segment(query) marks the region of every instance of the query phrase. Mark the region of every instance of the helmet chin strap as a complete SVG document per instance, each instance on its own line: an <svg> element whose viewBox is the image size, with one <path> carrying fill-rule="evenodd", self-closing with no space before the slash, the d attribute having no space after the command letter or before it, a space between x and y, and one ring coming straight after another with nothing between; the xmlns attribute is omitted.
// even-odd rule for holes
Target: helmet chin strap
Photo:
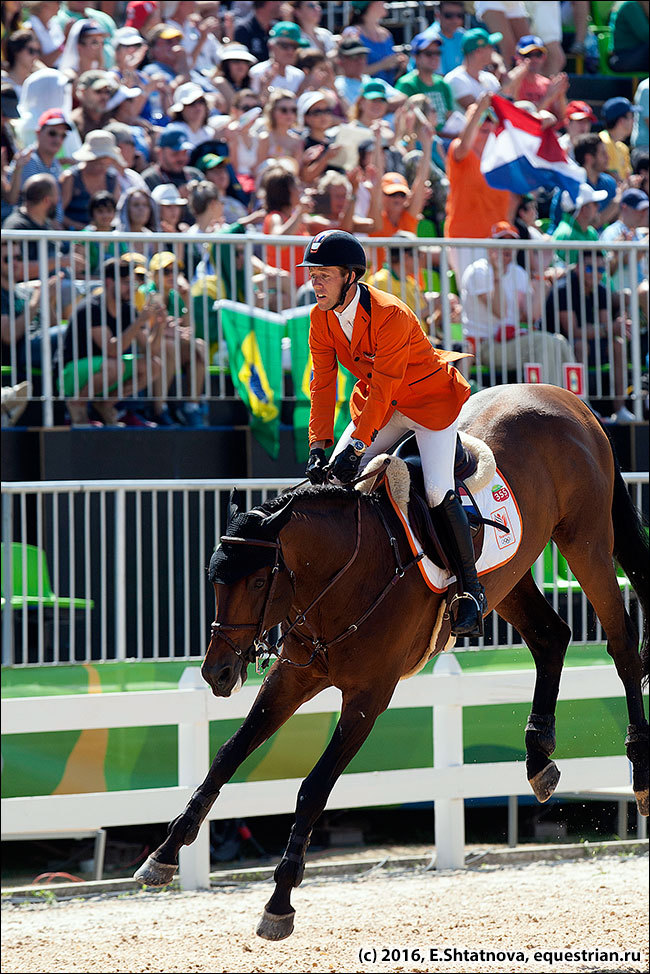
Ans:
<svg viewBox="0 0 650 974"><path fill-rule="evenodd" d="M338 300L331 309L334 310L338 307L344 304L348 291L352 285L356 282L356 274L352 271L348 271L347 280L343 285L340 292Z"/></svg>

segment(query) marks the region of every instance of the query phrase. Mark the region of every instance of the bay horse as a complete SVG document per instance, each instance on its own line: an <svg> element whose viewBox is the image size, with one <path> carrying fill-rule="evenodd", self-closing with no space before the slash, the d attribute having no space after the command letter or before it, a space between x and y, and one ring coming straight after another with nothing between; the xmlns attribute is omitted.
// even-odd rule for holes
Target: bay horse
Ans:
<svg viewBox="0 0 650 974"><path fill-rule="evenodd" d="M311 832L338 777L365 741L379 715L387 708L399 679L416 672L428 656L432 632L442 616L443 597L427 589L394 512L378 496L336 486L302 488L284 494L245 514L232 509L226 536L211 558L209 576L214 585L217 611L201 673L215 695L227 697L245 682L248 665L267 647L266 632L282 623L283 642L249 713L236 733L220 748L207 775L183 811L169 826L168 836L135 875L141 883L162 886L173 879L180 848L193 842L219 793L246 757L268 739L300 706L331 685L342 691L341 716L327 748L300 787L289 842L274 874L275 886L256 931L262 937L276 941L292 934L294 917L289 894L301 881ZM527 777L540 802L550 798L560 774L550 757L555 747L555 711L562 667L571 632L534 583L531 568L551 538L557 544L594 609L607 636L607 646L625 690L629 720L625 745L633 770L633 787L640 813L648 815L648 729L642 697L642 679L648 676L648 544L638 512L630 499L608 437L590 409L571 393L548 385L511 385L489 389L472 396L462 410L460 428L485 441L492 448L499 468L517 499L523 522L522 541L513 559L483 576L488 606L519 632L533 654L537 674L531 712L525 731ZM625 608L615 571L614 559L624 568L642 606L644 626L641 653L636 627ZM435 645L442 650L450 638L447 617Z"/></svg>

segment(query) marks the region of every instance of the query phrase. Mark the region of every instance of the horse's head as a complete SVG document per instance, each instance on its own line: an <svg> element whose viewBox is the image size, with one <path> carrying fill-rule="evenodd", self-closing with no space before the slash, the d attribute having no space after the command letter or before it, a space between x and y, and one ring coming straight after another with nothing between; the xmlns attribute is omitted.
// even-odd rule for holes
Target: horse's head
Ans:
<svg viewBox="0 0 650 974"><path fill-rule="evenodd" d="M215 588L217 611L207 652L202 667L202 676L217 696L227 696L240 689L247 677L247 665L255 659L257 643L271 627L280 622L288 612L293 594L292 577L285 565L278 535L291 516L291 496L277 509L270 513L259 508L246 512L239 511L232 493L226 532L211 558L208 575Z"/></svg>

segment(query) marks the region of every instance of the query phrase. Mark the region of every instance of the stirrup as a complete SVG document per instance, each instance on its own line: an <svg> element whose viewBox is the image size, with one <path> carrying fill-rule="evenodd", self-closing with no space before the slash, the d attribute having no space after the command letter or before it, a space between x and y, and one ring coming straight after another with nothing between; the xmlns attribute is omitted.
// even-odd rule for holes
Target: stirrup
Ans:
<svg viewBox="0 0 650 974"><path fill-rule="evenodd" d="M457 636L473 636L471 635L483 636L484 632L483 615L483 609L484 597L481 593L480 601L470 592L461 592L454 595L450 601L449 606L449 611L451 619L451 634ZM453 613L454 606L462 600L470 600L473 604L476 610L476 619L472 627L461 631L457 629L458 621L454 622Z"/></svg>

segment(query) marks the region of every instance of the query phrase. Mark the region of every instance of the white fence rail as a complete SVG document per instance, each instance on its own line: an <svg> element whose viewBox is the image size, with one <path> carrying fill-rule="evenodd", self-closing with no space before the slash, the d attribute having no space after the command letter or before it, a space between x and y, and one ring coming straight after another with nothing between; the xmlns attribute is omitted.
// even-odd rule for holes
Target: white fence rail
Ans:
<svg viewBox="0 0 650 974"><path fill-rule="evenodd" d="M29 379L33 397L42 403L44 426L54 425L54 404L122 399L127 384L120 371L114 391L105 347L90 353L105 358L100 371L80 380L81 347L91 346L90 310L93 294L102 288L114 298L116 319L126 327L128 308L145 300L138 292L143 279L130 270L128 300L118 281L105 279L105 262L128 249L148 258L162 249L178 255L172 270L172 318L190 327L188 340L174 324L156 353L140 350L141 363L146 358L146 382L140 378L140 392L148 402L225 399L228 395L228 360L216 298L241 301L250 306L278 312L313 303L313 291L298 266L306 242L305 236L272 236L259 233L182 235L51 231L45 239L41 231L6 231L7 289L9 293L5 383ZM637 293L639 276L647 278L647 244L636 240L601 244L574 240L563 248L555 239L495 240L420 238L416 244L396 237L367 237L362 239L369 259L369 281L410 304L432 338L446 348L456 347L477 357L463 367L479 388L509 381L547 381L564 385L563 364L579 365L584 397L594 405L625 399L631 385L635 419L643 419L642 377L644 356L640 301L648 301ZM477 298L463 292L463 270L489 252L501 253L495 274L511 281L514 262L527 284L518 296L502 288L498 314L474 309ZM167 292L162 268L143 278L160 293ZM65 391L60 380L66 365L73 369L75 386ZM117 336L121 354L139 355L136 343L122 349L120 327ZM589 343L583 338L595 324L601 339ZM181 272L191 289L182 299L178 280ZM100 324L107 325L107 298L103 298ZM52 283L31 302L40 281ZM525 366L535 366L537 378L532 380ZM516 337L500 340L507 326ZM284 398L291 397L285 380ZM86 325L79 316L85 308Z"/></svg>
<svg viewBox="0 0 650 974"><path fill-rule="evenodd" d="M3 556L2 663L10 666L133 659L195 658L203 655L214 610L213 594L204 574L214 545L224 529L227 499L233 486L240 486L247 509L294 483L290 478L236 481L226 480L168 480L3 483L2 490L2 552ZM563 578L554 548L545 566L543 555L535 567L536 581L572 628L574 643L603 642L603 633L573 577ZM517 633L492 613L484 639L471 645L522 645ZM647 510L648 472L623 474L638 508ZM627 579L621 581L628 610L633 598Z"/></svg>
<svg viewBox="0 0 650 974"><path fill-rule="evenodd" d="M2 734L33 733L96 728L178 724L178 786L156 789L2 799L2 839L16 839L29 833L74 831L167 821L178 815L209 769L209 721L243 718L249 711L257 689L245 686L235 698L217 699L210 692L196 668L187 668L176 691L144 692L25 698L2 701ZM437 660L433 675L422 675L398 684L389 708L433 707L434 767L346 774L339 779L327 804L330 809L394 804L397 794L401 803L435 801L436 861L438 868L460 868L464 862L464 798L529 794L523 761L463 765L463 707L527 702L532 699L535 671L462 672L452 653ZM227 784L209 815L209 820L289 813L295 809L299 778ZM561 777L558 793L592 793L600 788L624 794L632 790L629 760L623 756L559 759ZM565 700L597 699L622 696L622 687L613 666L564 669L558 698ZM181 851L180 884L186 889L209 887L209 833L204 827L195 843ZM338 713L341 693L331 688L303 706L297 713Z"/></svg>

